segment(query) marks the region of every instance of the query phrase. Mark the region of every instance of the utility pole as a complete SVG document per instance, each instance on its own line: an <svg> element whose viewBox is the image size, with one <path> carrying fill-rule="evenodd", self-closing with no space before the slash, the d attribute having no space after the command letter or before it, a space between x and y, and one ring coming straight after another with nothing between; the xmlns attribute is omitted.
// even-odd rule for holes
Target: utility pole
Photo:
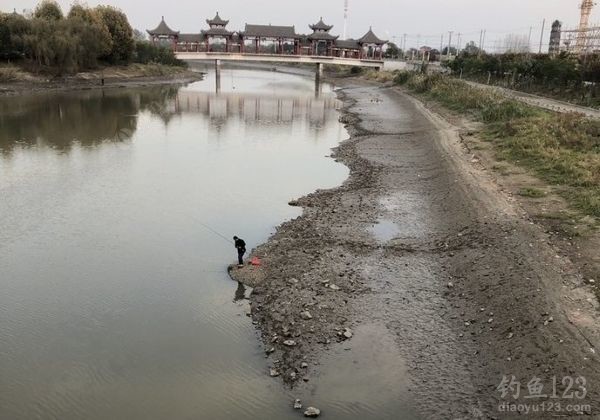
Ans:
<svg viewBox="0 0 600 420"><path fill-rule="evenodd" d="M484 29L483 33L482 50L485 51L485 47L486 35L486 31L488 30Z"/></svg>
<svg viewBox="0 0 600 420"><path fill-rule="evenodd" d="M343 39L346 40L347 38L348 20L349 0L345 0L344 3L344 18L343 35Z"/></svg>
<svg viewBox="0 0 600 420"><path fill-rule="evenodd" d="M457 48L457 56L458 54L461 49L461 41L462 33L458 33Z"/></svg>
<svg viewBox="0 0 600 420"><path fill-rule="evenodd" d="M542 51L543 39L544 35L545 23L546 20L544 19L543 21L541 33L540 40L539 51L540 55Z"/></svg>
<svg viewBox="0 0 600 420"><path fill-rule="evenodd" d="M479 45L478 58L481 56L482 52L483 34L483 30L481 30L480 33Z"/></svg>
<svg viewBox="0 0 600 420"><path fill-rule="evenodd" d="M407 35L405 32L403 35L403 54L405 61L406 59L406 41Z"/></svg>
<svg viewBox="0 0 600 420"><path fill-rule="evenodd" d="M449 33L448 54L447 55L448 60L450 60L451 56L451 49L452 35L454 31L448 31Z"/></svg>
<svg viewBox="0 0 600 420"><path fill-rule="evenodd" d="M528 40L528 53L532 52L531 51L531 43L532 33L533 27L530 26Z"/></svg>

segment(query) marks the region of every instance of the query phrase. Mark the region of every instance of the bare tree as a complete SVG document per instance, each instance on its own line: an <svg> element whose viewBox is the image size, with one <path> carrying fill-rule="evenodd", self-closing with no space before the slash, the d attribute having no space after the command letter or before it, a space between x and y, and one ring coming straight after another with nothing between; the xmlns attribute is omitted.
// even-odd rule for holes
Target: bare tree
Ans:
<svg viewBox="0 0 600 420"><path fill-rule="evenodd" d="M514 34L510 34L505 37L504 42L504 48L505 52L510 53L526 53L530 51L529 40L527 35Z"/></svg>

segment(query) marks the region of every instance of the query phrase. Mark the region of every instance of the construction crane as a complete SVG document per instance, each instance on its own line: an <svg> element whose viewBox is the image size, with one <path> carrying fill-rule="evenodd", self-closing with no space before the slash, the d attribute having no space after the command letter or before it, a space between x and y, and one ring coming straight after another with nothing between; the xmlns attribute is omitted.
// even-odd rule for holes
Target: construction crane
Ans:
<svg viewBox="0 0 600 420"><path fill-rule="evenodd" d="M579 53L587 48L589 21L593 8L595 4L593 0L583 0L580 7L581 11L581 15L580 22L578 30L579 31L576 43L576 48Z"/></svg>
<svg viewBox="0 0 600 420"><path fill-rule="evenodd" d="M343 39L346 40L347 38L348 20L349 0L344 0L344 20L343 35Z"/></svg>

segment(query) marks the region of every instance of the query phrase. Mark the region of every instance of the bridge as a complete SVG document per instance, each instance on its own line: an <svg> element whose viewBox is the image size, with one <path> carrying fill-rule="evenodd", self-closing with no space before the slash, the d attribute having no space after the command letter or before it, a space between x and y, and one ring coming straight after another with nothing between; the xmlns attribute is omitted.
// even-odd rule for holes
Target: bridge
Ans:
<svg viewBox="0 0 600 420"><path fill-rule="evenodd" d="M316 65L315 80L315 91L317 95L319 94L324 64L348 66L357 66L371 68L378 70L383 69L384 63L382 60L320 56L315 56L283 54L229 53L227 52L179 52L175 51L175 56L179 59L187 61L193 61L214 62L216 79L216 91L220 93L221 87L221 65L222 61L239 62L284 63L311 64Z"/></svg>
<svg viewBox="0 0 600 420"><path fill-rule="evenodd" d="M221 87L221 64L223 61L240 62L283 63L313 64L316 65L315 80L315 92L319 94L324 64L350 66L356 66L372 68L379 70L383 68L384 62L379 60L322 56L316 56L281 54L232 53L222 52L179 52L175 51L175 56L179 59L187 61L207 61L214 62L215 66L216 82L216 91L220 93Z"/></svg>
<svg viewBox="0 0 600 420"><path fill-rule="evenodd" d="M373 68L378 70L383 68L383 60L338 57L332 56L308 55L278 54L235 53L227 52L194 52L176 51L175 54L178 59L189 61L214 61L217 65L224 61L229 61L238 62L242 61L251 62L276 63L286 63L313 64L317 65L318 73L321 73L322 65L325 64L347 66L355 66Z"/></svg>
<svg viewBox="0 0 600 420"><path fill-rule="evenodd" d="M316 64L317 83L321 77L324 64L365 67L379 69L383 68L384 45L388 42L377 37L371 28L359 39L342 39L330 33L333 26L325 24L322 18L315 24L309 26L313 33L308 34L297 33L295 26L283 26L256 24L246 24L244 30L232 31L226 29L229 21L221 18L217 12L215 18L206 20L209 28L198 33L181 33L168 27L163 17L157 27L147 31L153 43L170 47L179 59L189 61L214 61L217 73L219 77L222 62L233 61L310 64ZM217 77L217 91L220 79Z"/></svg>

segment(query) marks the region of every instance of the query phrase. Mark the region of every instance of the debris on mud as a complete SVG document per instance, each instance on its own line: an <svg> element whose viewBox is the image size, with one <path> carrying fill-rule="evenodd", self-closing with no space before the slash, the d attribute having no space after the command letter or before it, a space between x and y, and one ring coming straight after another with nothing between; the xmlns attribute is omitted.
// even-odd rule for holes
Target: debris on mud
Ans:
<svg viewBox="0 0 600 420"><path fill-rule="evenodd" d="M312 407L308 407L306 411L304 412L304 416L307 417L311 418L315 418L320 416L321 412L318 408Z"/></svg>
<svg viewBox="0 0 600 420"><path fill-rule="evenodd" d="M303 208L303 215L280 226L270 240L251 252L264 262L260 267L231 268L230 277L253 287L250 300L252 318L261 333L268 357L276 359L281 378L292 387L307 380L321 354L335 343L353 342L354 328L377 312L398 344L406 365L416 406L424 417L471 418L475 412L488 418L497 416L498 394L494 392L504 375L561 377L585 374L589 385L587 402L600 401L600 369L582 325L594 325L594 319L561 310L563 295L585 283L572 266L557 257L546 236L529 220L471 164L469 157L450 136L451 130L435 121L412 100L396 92L377 88L378 102L368 102L374 88L361 86L353 92L341 92L345 105L342 118L352 137L335 149L333 156L350 168L350 178L339 188L318 191L288 203ZM370 231L384 213L395 221L401 233L386 241L379 241Z"/></svg>

